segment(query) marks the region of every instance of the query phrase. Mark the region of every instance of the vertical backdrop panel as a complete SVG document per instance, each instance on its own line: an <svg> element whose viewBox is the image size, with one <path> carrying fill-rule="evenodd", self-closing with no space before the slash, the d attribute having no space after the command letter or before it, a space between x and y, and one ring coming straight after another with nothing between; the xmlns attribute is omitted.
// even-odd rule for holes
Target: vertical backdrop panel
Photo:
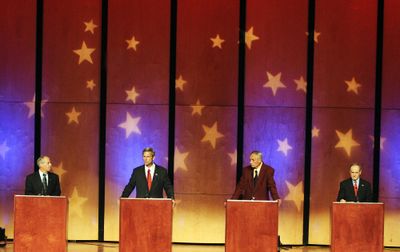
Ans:
<svg viewBox="0 0 400 252"><path fill-rule="evenodd" d="M349 178L349 168L352 163L359 163L363 168L362 177L372 183L373 165L373 138L374 130L373 126L374 112L372 109L338 109L314 108L313 113L312 161L311 180L310 209L310 222L309 235L311 244L329 244L331 228L330 224L330 213L331 203L336 200L339 189L339 183L343 180Z"/></svg>
<svg viewBox="0 0 400 252"><path fill-rule="evenodd" d="M70 1L63 0L61 1L44 1L43 12L43 74L42 91L44 116L42 120L42 154L49 155L53 162L53 171L59 174L61 178L62 194L67 196L69 200L68 239L77 240L95 240L98 236L98 193L99 113L99 91L101 36L100 18L101 10L101 0L80 1L76 0Z"/></svg>
<svg viewBox="0 0 400 252"><path fill-rule="evenodd" d="M0 55L0 226L5 228L8 238L13 238L13 198L14 194L23 194L24 190L25 176L34 170L33 154L34 150L34 101L33 101L35 86L36 18L36 1L32 0L28 1L1 1L0 20L0 36L1 40Z"/></svg>
<svg viewBox="0 0 400 252"><path fill-rule="evenodd" d="M386 0L384 8L383 67L382 76L382 118L381 125L382 129L381 136L381 155L379 199L385 203L385 225L384 242L386 246L400 246L400 234L398 230L400 223L400 187L398 182L400 179L400 160L398 156L398 148L400 141L400 130L399 126L400 114L400 102L398 95L400 92L400 74L398 68L400 64L400 50L399 46L400 40L400 29L399 25L400 19L398 12L400 8L400 2L393 0Z"/></svg>
<svg viewBox="0 0 400 252"><path fill-rule="evenodd" d="M252 150L260 150L263 154L263 162L275 169L275 179L279 195L282 199L282 203L280 208L279 231L282 242L288 244L302 244L303 205L304 195L303 191L304 165L304 130L305 110L302 108L279 108L257 107L247 107L245 111L245 122L244 151L243 155L244 165L249 165L249 156Z"/></svg>
<svg viewBox="0 0 400 252"><path fill-rule="evenodd" d="M164 167L168 165L169 73L170 31L170 0L146 0L122 1L109 1L108 45L107 52L108 61L107 84L107 113L106 136L106 159L105 230L104 234L106 240L119 240L119 208L118 201L124 187L128 182L134 168L143 164L142 151L144 147L153 147L156 153L155 163ZM136 197L135 190L130 197Z"/></svg>
<svg viewBox="0 0 400 252"><path fill-rule="evenodd" d="M224 200L229 198L234 189L236 173L237 97L239 14L239 1L223 0L214 1L210 0L202 1L184 0L178 2L176 64L176 102L174 171L175 189L177 193L177 204L174 215L173 242L223 243L225 226L224 215Z"/></svg>

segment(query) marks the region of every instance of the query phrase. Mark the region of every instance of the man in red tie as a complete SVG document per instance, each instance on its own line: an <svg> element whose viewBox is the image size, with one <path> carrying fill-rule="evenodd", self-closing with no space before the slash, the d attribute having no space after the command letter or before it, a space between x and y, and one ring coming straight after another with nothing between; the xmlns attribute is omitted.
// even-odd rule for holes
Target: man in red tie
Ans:
<svg viewBox="0 0 400 252"><path fill-rule="evenodd" d="M352 164L350 167L350 178L347 179L341 182L337 198L337 201L342 202L369 202L373 201L373 197L370 184L368 181L361 179L362 167L358 164Z"/></svg>
<svg viewBox="0 0 400 252"><path fill-rule="evenodd" d="M165 190L168 198L174 199L174 194L173 187L169 179L167 171L164 167L159 166L154 163L155 153L152 148L145 148L142 152L143 157L144 165L134 168L129 182L125 187L122 193L122 197L129 197L132 192L136 186L136 198L163 198L163 190Z"/></svg>

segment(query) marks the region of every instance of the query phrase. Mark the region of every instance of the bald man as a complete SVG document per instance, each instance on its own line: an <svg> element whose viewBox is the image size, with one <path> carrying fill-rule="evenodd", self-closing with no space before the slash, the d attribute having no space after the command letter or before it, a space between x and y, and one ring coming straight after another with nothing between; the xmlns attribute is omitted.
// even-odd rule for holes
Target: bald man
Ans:
<svg viewBox="0 0 400 252"><path fill-rule="evenodd" d="M371 190L371 186L369 182L365 180L361 179L362 167L358 164L352 164L349 169L350 177L340 183L340 186L337 198L337 201L342 202L369 202L373 201L373 196Z"/></svg>

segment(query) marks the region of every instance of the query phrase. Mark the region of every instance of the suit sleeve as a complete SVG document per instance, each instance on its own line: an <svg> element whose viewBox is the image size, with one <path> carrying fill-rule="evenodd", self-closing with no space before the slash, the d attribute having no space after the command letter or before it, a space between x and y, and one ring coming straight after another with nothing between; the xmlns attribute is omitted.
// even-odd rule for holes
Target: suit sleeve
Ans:
<svg viewBox="0 0 400 252"><path fill-rule="evenodd" d="M56 183L53 195L55 196L59 196L61 195L61 191L59 179L59 176L55 174L55 179Z"/></svg>
<svg viewBox="0 0 400 252"><path fill-rule="evenodd" d="M163 186L168 198L174 199L174 190L172 185L168 176L168 174L166 171L163 179Z"/></svg>
<svg viewBox="0 0 400 252"><path fill-rule="evenodd" d="M25 195L35 195L34 189L33 187L32 180L29 175L28 177L27 175L25 183Z"/></svg>
<svg viewBox="0 0 400 252"><path fill-rule="evenodd" d="M341 199L345 199L345 192L344 183L342 182L341 181L339 190L338 195L336 201L338 201L338 203Z"/></svg>
<svg viewBox="0 0 400 252"><path fill-rule="evenodd" d="M241 177L239 182L236 187L234 193L231 198L232 199L239 199L240 197L243 193L245 189L246 183L246 181L244 173L243 173Z"/></svg>
<svg viewBox="0 0 400 252"><path fill-rule="evenodd" d="M367 191L367 196L366 198L367 202L373 202L373 196L371 188L371 186L368 182Z"/></svg>
<svg viewBox="0 0 400 252"><path fill-rule="evenodd" d="M277 191L276 184L274 178L274 170L272 170L268 175L267 180L268 178L267 185L273 200L275 200L280 199L280 198Z"/></svg>
<svg viewBox="0 0 400 252"><path fill-rule="evenodd" d="M132 173L131 177L128 184L125 187L122 193L121 198L125 198L129 197L132 192L136 186L136 176L135 169Z"/></svg>

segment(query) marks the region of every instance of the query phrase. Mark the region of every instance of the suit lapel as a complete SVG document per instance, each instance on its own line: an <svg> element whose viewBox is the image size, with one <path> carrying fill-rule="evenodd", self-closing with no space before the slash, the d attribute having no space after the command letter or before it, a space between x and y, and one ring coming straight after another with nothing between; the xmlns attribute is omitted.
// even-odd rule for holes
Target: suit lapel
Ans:
<svg viewBox="0 0 400 252"><path fill-rule="evenodd" d="M43 190L43 186L40 176L39 172L37 172L39 171L35 172L34 178L34 182L36 189L36 191L41 192L42 194Z"/></svg>
<svg viewBox="0 0 400 252"><path fill-rule="evenodd" d="M264 181L264 179L266 175L266 170L263 164L260 169L260 174L258 176L257 183L256 181L255 189L258 188L260 183L262 183L259 181Z"/></svg>

